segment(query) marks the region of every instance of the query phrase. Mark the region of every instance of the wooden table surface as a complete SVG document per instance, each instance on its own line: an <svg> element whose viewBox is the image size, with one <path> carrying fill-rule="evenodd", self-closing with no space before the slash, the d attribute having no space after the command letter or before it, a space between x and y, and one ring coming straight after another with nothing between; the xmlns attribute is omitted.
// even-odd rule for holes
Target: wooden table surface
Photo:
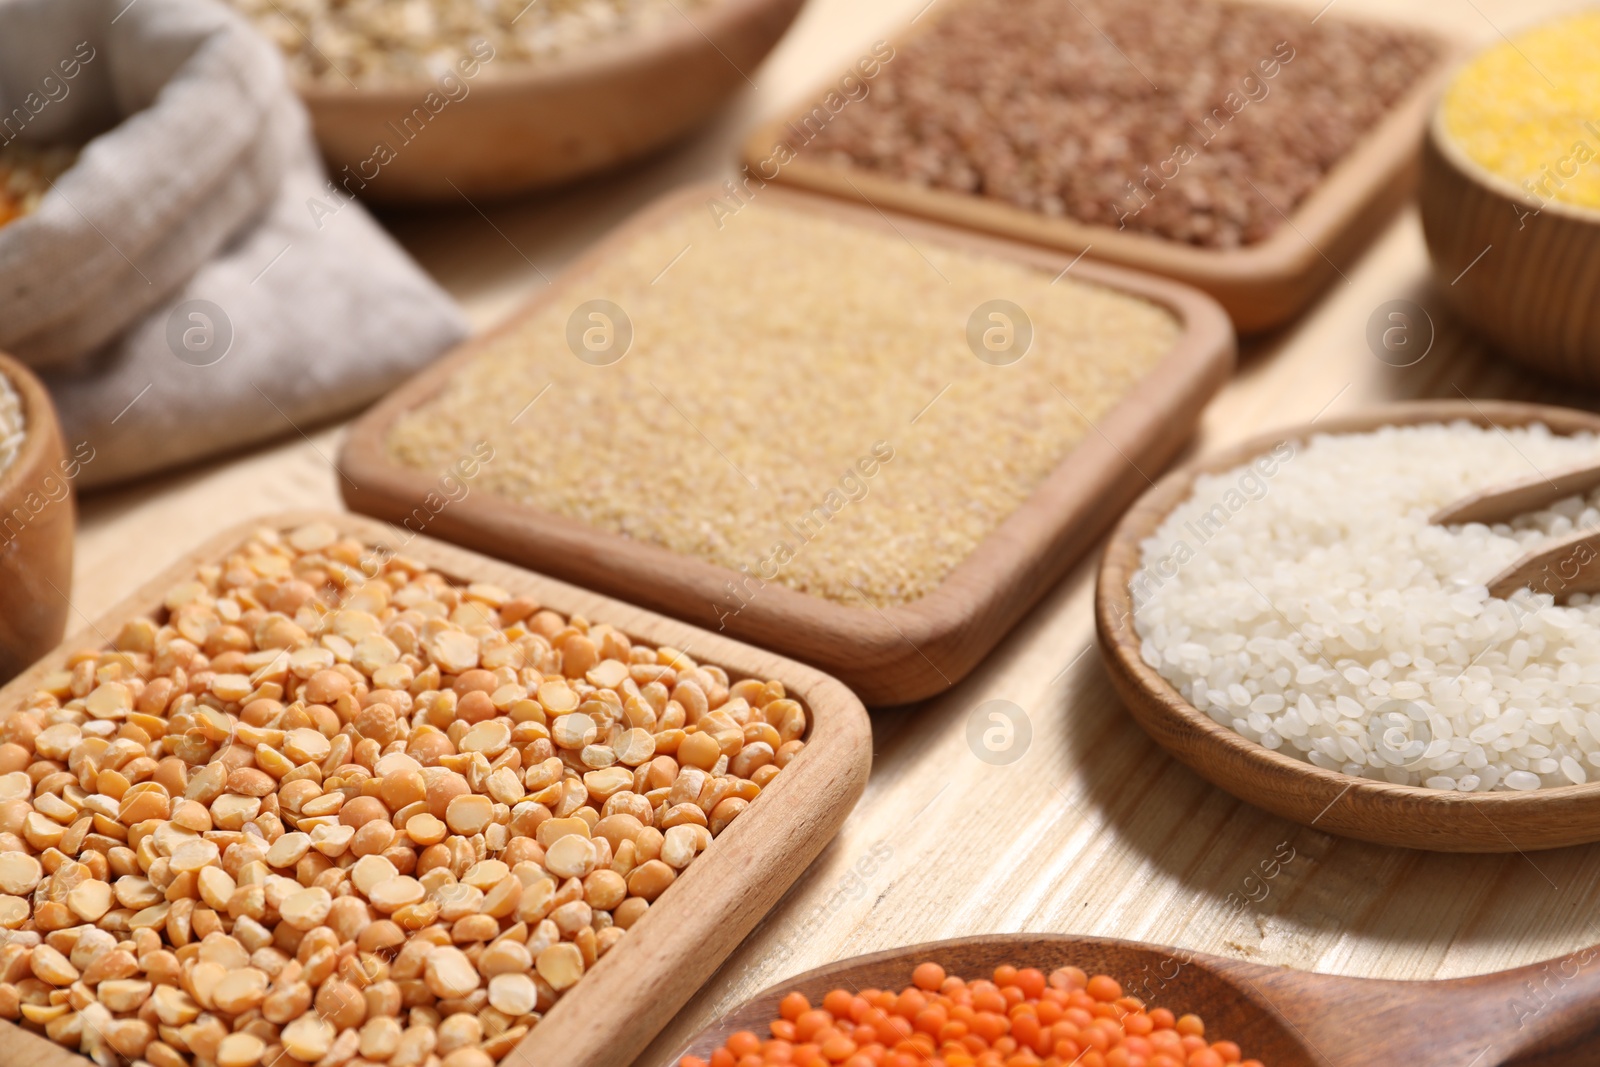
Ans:
<svg viewBox="0 0 1600 1067"><path fill-rule="evenodd" d="M1389 978L1451 977L1523 964L1599 942L1600 845L1527 855L1457 856L1408 852L1346 841L1270 817L1211 787L1156 749L1116 702L1095 649L1091 607L1096 558L1082 561L966 681L937 700L874 715L876 762L867 793L838 838L638 1063L660 1065L688 1036L757 990L827 961L897 945L980 932L1060 931L1152 941L1294 967ZM1343 277L1297 324L1244 344L1239 376L1208 409L1197 448L1209 450L1268 428L1392 399L1459 396L1529 398L1595 408L1600 399L1524 374L1488 352L1449 317L1431 283L1416 211L1408 208L1359 258L1339 264ZM793 105L878 39L888 39L929 0L814 0L741 98L694 140L643 165L553 196L384 217L408 248L465 306L478 327L494 323L606 230L664 190L698 178L730 175L740 140L762 119ZM343 431L334 426L303 432L287 424L277 445L83 500L74 591L74 629L103 611L185 550L243 518L288 508L340 507L332 459ZM1385 13L1483 44L1568 4L1554 0L1335 0L1337 14ZM1369 316L1397 297L1426 307L1437 330L1428 356L1401 370L1377 360L1364 340ZM993 698L1015 702L1028 715L1033 740L1020 760L1004 767L981 762L967 746L966 725L973 708Z"/></svg>

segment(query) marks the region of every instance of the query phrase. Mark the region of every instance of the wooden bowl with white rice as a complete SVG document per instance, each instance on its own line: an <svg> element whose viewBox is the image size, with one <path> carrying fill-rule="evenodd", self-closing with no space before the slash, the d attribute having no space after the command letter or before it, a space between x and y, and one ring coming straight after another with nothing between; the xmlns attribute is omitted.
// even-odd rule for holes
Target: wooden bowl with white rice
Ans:
<svg viewBox="0 0 1600 1067"><path fill-rule="evenodd" d="M68 458L55 412L44 387L23 365L0 353L0 683L10 679L62 640L70 605L75 507L71 481L91 452Z"/></svg>
<svg viewBox="0 0 1600 1067"><path fill-rule="evenodd" d="M1600 525L1600 492L1572 498L1504 525L1431 526L1427 519L1438 507L1484 488L1600 458L1600 415L1543 405L1482 400L1413 402L1263 435L1169 473L1124 516L1104 552L1097 592L1097 627L1111 682L1137 721L1163 747L1212 783L1270 812L1323 831L1388 845L1452 852L1507 852L1560 847L1600 840L1600 597L1519 593L1504 601L1488 597L1485 582L1550 539Z"/></svg>

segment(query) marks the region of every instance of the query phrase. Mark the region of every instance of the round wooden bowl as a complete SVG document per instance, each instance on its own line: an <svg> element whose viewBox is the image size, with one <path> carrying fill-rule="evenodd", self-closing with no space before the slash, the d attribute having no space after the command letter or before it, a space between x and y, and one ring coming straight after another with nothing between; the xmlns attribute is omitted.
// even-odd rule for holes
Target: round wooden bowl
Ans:
<svg viewBox="0 0 1600 1067"><path fill-rule="evenodd" d="M75 508L70 476L78 470L66 455L56 414L44 387L22 364L0 353L0 375L10 382L20 398L25 422L25 439L13 464L0 473L0 683L10 679L61 641L67 619L72 575Z"/></svg>
<svg viewBox="0 0 1600 1067"><path fill-rule="evenodd" d="M1424 145L1418 195L1423 228L1438 288L1455 311L1506 355L1546 373L1589 386L1600 381L1600 212L1553 200L1544 202L1471 160L1444 129L1442 105L1435 110Z"/></svg>
<svg viewBox="0 0 1600 1067"><path fill-rule="evenodd" d="M444 95L432 82L359 89L346 85L304 85L300 90L334 182L376 203L408 203L500 197L553 185L638 158L670 142L702 121L742 86L792 22L804 0L723 0L708 10L639 35L601 43L549 63L528 64L506 59L489 60L466 85L466 95L438 106ZM374 156L379 144L393 149L386 163ZM423 105L432 93L438 114Z"/></svg>
<svg viewBox="0 0 1600 1067"><path fill-rule="evenodd" d="M1561 847L1600 840L1600 783L1517 792L1463 793L1404 786L1341 774L1266 748L1221 725L1190 704L1168 681L1141 660L1129 582L1140 566L1140 546L1175 507L1190 497L1196 476L1233 470L1285 441L1299 445L1314 434L1364 432L1385 425L1405 425L1460 420L1503 427L1542 422L1556 433L1600 432L1600 415L1545 405L1484 400L1410 402L1263 435L1170 472L1127 512L1110 538L1099 572L1096 604L1097 632L1113 687L1140 725L1165 749L1209 781L1245 801L1287 819L1331 833L1387 845L1450 852L1509 852Z"/></svg>

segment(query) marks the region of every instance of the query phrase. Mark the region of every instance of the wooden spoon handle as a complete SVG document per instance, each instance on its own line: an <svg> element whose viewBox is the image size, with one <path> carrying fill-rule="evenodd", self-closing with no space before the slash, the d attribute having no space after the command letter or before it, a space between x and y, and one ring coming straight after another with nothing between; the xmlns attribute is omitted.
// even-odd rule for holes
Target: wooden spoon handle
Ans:
<svg viewBox="0 0 1600 1067"><path fill-rule="evenodd" d="M1538 509L1575 494L1586 493L1600 485L1600 464L1587 464L1548 475L1536 474L1514 482L1507 483L1469 495L1441 509L1431 517L1430 522L1436 525L1449 525L1473 522L1491 524L1508 521L1516 516Z"/></svg>
<svg viewBox="0 0 1600 1067"><path fill-rule="evenodd" d="M1600 946L1591 946L1559 958L1510 971L1445 983L1460 1000L1476 1004L1482 1023L1474 1028L1482 1037L1488 1050L1483 1056L1484 1064L1520 1067L1557 1067L1561 1064L1600 1063L1600 951Z"/></svg>
<svg viewBox="0 0 1600 1067"><path fill-rule="evenodd" d="M1546 1055L1600 1034L1600 949L1598 945L1559 959L1510 971L1449 981L1395 981L1346 978L1275 969L1265 973L1257 966L1229 961L1217 965L1217 970L1236 979L1248 996L1280 1014L1326 1067L1368 1067L1375 1063L1403 1064L1407 1067L1556 1067L1567 1063L1565 1056L1547 1060ZM1600 1052L1589 1049L1571 1063L1600 1063Z"/></svg>
<svg viewBox="0 0 1600 1067"><path fill-rule="evenodd" d="M1549 593L1559 600L1570 594L1600 592L1600 530L1584 530L1547 544L1531 552L1499 574L1487 584L1490 596L1505 599L1524 587L1539 593Z"/></svg>

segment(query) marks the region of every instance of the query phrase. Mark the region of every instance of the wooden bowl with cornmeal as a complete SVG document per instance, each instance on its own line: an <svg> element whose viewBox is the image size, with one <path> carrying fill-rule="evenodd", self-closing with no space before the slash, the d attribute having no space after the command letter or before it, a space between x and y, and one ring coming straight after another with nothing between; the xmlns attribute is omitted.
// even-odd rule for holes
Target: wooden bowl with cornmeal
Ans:
<svg viewBox="0 0 1600 1067"><path fill-rule="evenodd" d="M1600 161L1600 69L1592 60L1600 46L1600 10L1587 10L1539 26L1481 52L1460 69L1435 112L1424 148L1419 196L1422 221L1438 289L1456 312L1505 354L1546 373L1589 386L1600 382Z"/></svg>

